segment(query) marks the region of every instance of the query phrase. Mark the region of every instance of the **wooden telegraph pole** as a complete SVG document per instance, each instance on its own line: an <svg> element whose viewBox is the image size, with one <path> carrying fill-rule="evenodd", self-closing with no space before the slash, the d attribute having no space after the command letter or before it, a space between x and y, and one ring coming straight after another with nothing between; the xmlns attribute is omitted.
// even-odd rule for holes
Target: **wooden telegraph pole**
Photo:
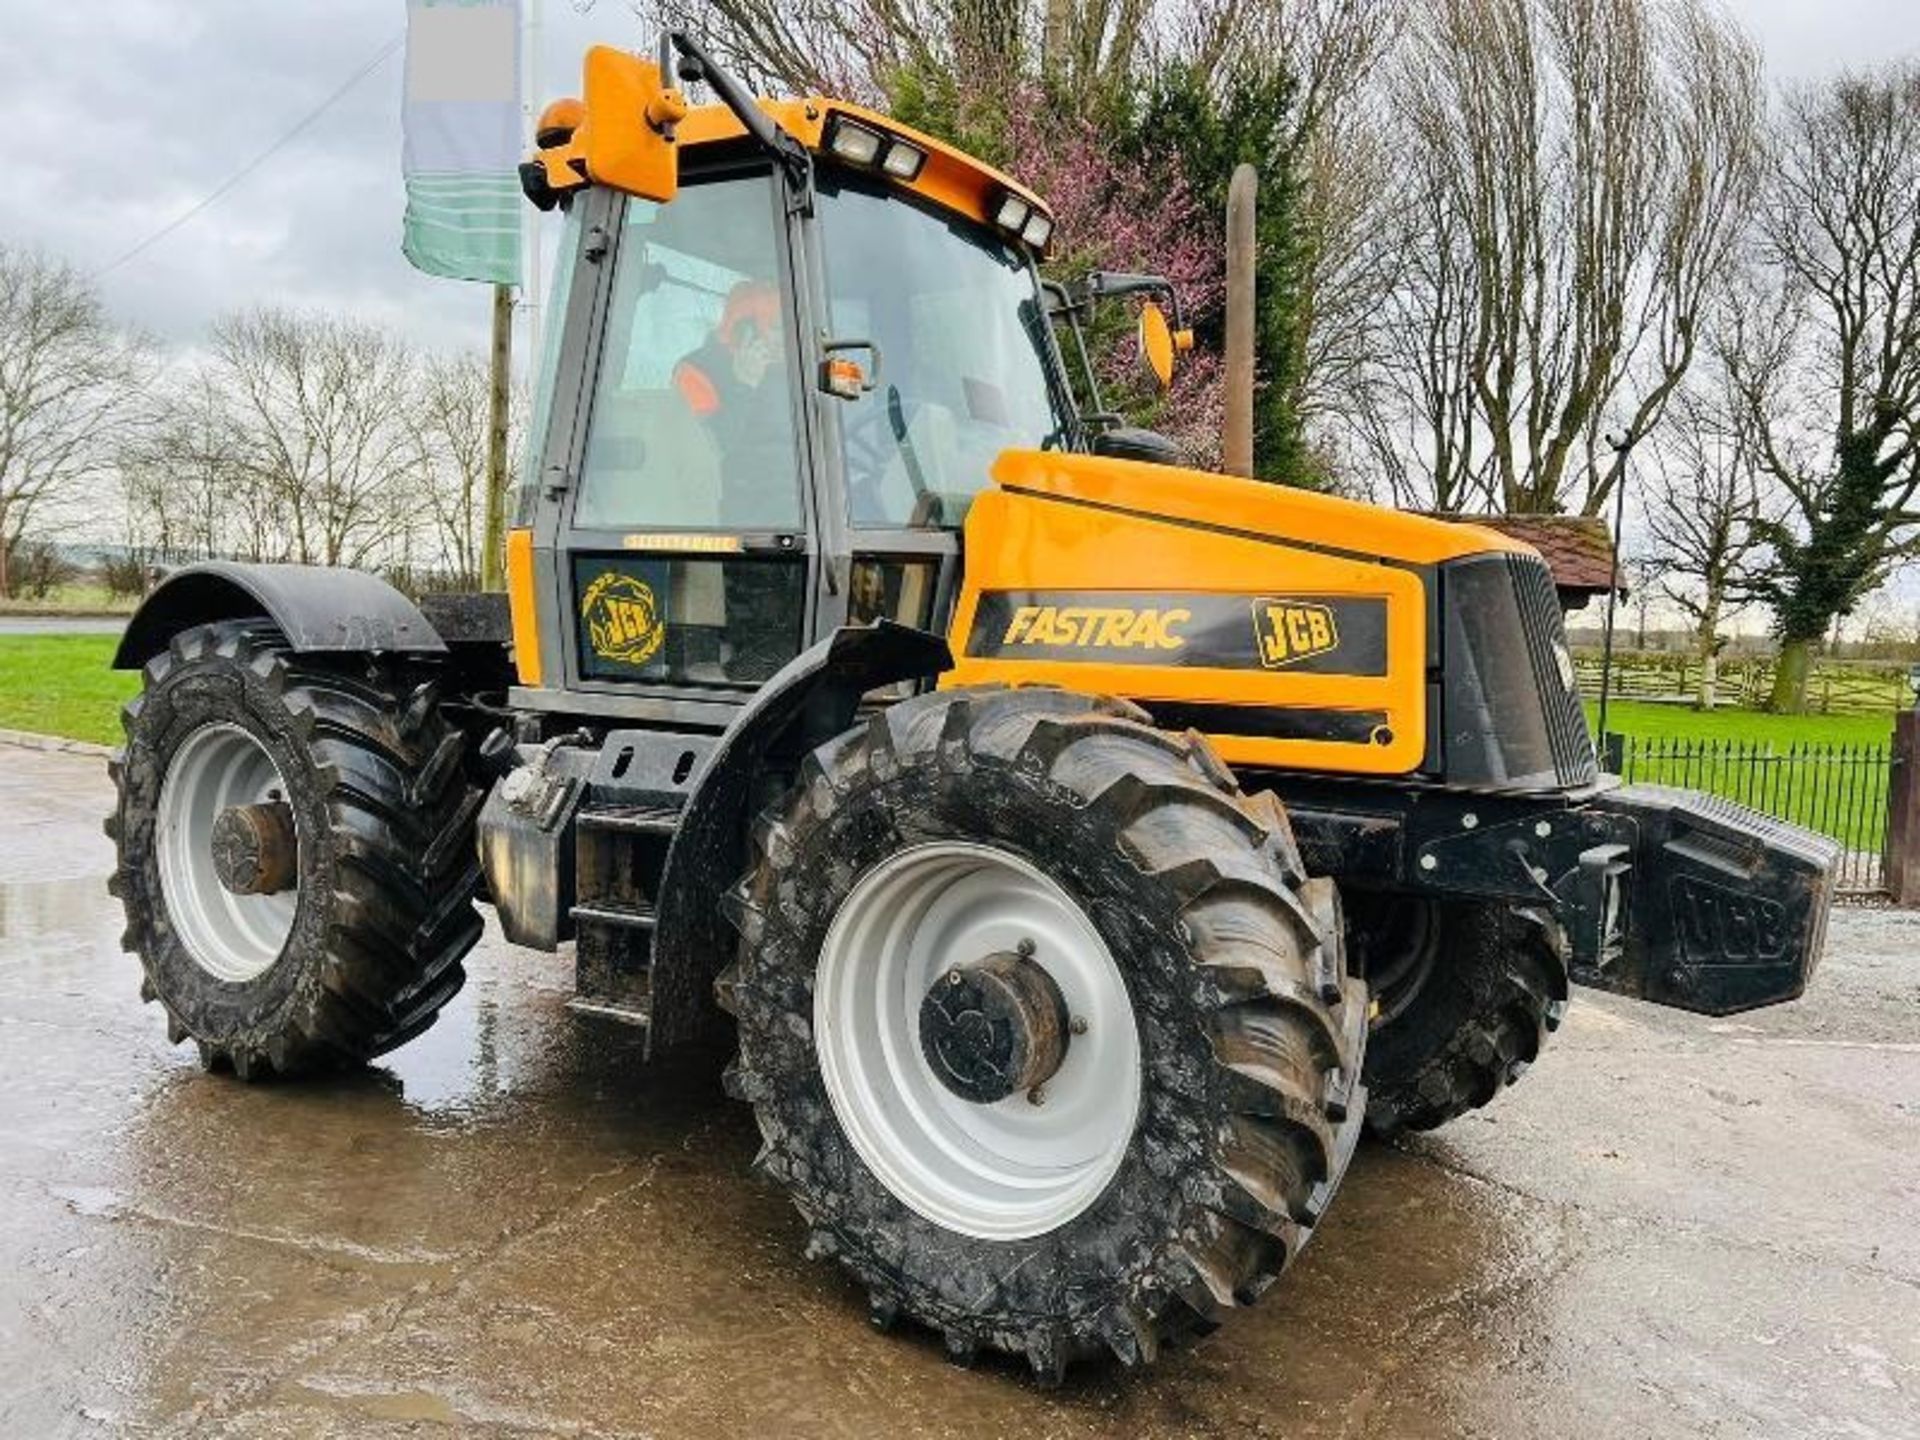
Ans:
<svg viewBox="0 0 1920 1440"><path fill-rule="evenodd" d="M481 566L481 589L488 591L504 590L504 559L505 503L507 484L513 298L511 285L495 284L493 290L491 345L490 408L485 498L484 544Z"/></svg>
<svg viewBox="0 0 1920 1440"><path fill-rule="evenodd" d="M1223 469L1231 475L1253 476L1253 415L1255 298L1255 217L1257 173L1250 164L1237 165L1230 179L1227 208L1226 262L1225 415L1223 434Z"/></svg>

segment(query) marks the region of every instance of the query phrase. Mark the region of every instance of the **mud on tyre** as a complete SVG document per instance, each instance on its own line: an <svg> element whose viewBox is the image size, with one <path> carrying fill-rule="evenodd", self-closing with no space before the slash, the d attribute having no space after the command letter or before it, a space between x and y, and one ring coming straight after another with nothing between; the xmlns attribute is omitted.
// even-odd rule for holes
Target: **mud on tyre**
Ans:
<svg viewBox="0 0 1920 1440"><path fill-rule="evenodd" d="M1554 920L1536 911L1488 902L1438 901L1406 896L1370 896L1349 910L1348 943L1354 965L1370 979L1376 1014L1365 1062L1368 1128L1381 1136L1432 1129L1487 1103L1525 1074L1563 1018L1569 995L1564 936Z"/></svg>
<svg viewBox="0 0 1920 1440"><path fill-rule="evenodd" d="M1257 1298L1302 1248L1344 1172L1361 1124L1365 986L1345 973L1337 897L1330 882L1305 880L1284 813L1270 795L1245 796L1199 737L1156 732L1134 706L1055 690L947 691L896 704L806 758L796 787L756 828L757 863L728 899L743 942L718 991L738 1022L740 1051L728 1087L755 1106L764 1142L757 1167L786 1186L811 1228L809 1254L835 1256L867 1287L876 1324L908 1316L940 1331L955 1360L991 1346L1026 1357L1043 1380L1057 1379L1072 1359L1105 1349L1130 1363L1151 1359L1163 1339ZM957 1182L941 1188L943 1157L983 1146L979 1172L1043 1190L1054 1181L1021 1171L1017 1146L997 1131L940 1131L919 1159L935 1180L902 1180L874 1142L946 1123L873 1114L889 1106L979 1114L928 1087L946 1052L922 1046L942 982L973 988L977 950L1011 975L1025 959L1055 972L1073 1026L1106 1002L1086 977L1113 965L1136 1095L1103 1162L1044 1204L1005 1198L956 1162ZM989 1089L988 1119L1044 1128L1049 1106L1099 1126L1069 1067L1117 1023L1110 1008L1070 1039L1039 1107L1025 1090ZM892 1025L898 1068L857 1103L825 1073L858 1049L845 1035ZM864 956L951 942L918 972L886 973L870 1011L833 974ZM932 877L921 889L880 890L924 863ZM1107 1110L1125 1104L1127 1077L1107 1069ZM870 918L859 945L844 947L846 913ZM1081 945L1079 968L1049 961L1049 948ZM992 909L996 892L1024 910L1010 921Z"/></svg>
<svg viewBox="0 0 1920 1440"><path fill-rule="evenodd" d="M203 1060L251 1078L356 1064L393 1048L425 1029L464 982L461 960L480 935L473 826L480 798L462 774L461 739L439 716L433 682L391 661L316 661L290 654L280 633L265 621L229 621L185 630L144 666L144 691L123 710L126 745L111 765L119 800L106 828L119 847L112 887L128 917L123 943L144 965L143 996L165 1009L170 1039L198 1041ZM221 877L243 871L263 888L236 894ZM227 810L247 811L252 829L220 820Z"/></svg>

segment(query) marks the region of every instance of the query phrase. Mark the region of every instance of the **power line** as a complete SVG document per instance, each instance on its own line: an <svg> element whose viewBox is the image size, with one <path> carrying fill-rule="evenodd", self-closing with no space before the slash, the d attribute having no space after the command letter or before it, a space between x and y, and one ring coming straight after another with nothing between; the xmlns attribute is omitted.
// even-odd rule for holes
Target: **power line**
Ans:
<svg viewBox="0 0 1920 1440"><path fill-rule="evenodd" d="M404 31L395 36L371 59L354 72L321 102L292 125L270 145L183 213L146 237L118 258L93 274L90 278L97 280L117 269L178 229L221 198L302 133L400 48L404 40Z"/></svg>

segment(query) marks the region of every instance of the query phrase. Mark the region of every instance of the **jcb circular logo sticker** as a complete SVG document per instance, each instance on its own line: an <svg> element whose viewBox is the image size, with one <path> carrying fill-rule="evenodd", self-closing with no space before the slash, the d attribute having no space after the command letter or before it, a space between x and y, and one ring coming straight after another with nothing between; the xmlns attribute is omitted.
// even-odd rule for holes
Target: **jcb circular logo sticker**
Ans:
<svg viewBox="0 0 1920 1440"><path fill-rule="evenodd" d="M588 587L581 600L581 612L593 653L605 660L632 665L646 664L661 647L666 632L652 587L630 575L611 571L600 574Z"/></svg>

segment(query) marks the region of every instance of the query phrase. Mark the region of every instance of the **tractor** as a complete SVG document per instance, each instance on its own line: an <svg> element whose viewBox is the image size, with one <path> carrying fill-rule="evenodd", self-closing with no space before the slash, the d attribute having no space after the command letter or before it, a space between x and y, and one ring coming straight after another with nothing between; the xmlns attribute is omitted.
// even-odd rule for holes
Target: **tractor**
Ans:
<svg viewBox="0 0 1920 1440"><path fill-rule="evenodd" d="M168 1035L244 1081L356 1067L418 1035L458 991L488 903L506 940L541 951L574 945L579 1008L645 1026L647 1055L729 1053L723 1085L757 1114L760 1174L791 1193L814 1256L838 1259L868 1292L874 1323L930 1326L954 1360L1010 1351L1048 1382L1090 1355L1136 1364L1265 1292L1318 1228L1362 1135L1430 1129L1490 1100L1534 1063L1577 983L1716 1016L1798 997L1820 954L1838 855L1831 841L1697 793L1625 784L1598 769L1551 575L1535 552L1490 530L1189 468L1171 443L1104 410L1084 331L1096 307L1136 310L1144 354L1163 381L1185 344L1176 297L1152 275L1042 279L1054 222L1044 200L1003 173L881 114L825 97L758 100L682 32L648 58L601 46L585 57L583 94L544 113L522 188L564 222L526 459L506 538L506 594L411 599L356 570L211 562L176 570L132 618L114 663L144 672L115 762L115 895Z"/></svg>

